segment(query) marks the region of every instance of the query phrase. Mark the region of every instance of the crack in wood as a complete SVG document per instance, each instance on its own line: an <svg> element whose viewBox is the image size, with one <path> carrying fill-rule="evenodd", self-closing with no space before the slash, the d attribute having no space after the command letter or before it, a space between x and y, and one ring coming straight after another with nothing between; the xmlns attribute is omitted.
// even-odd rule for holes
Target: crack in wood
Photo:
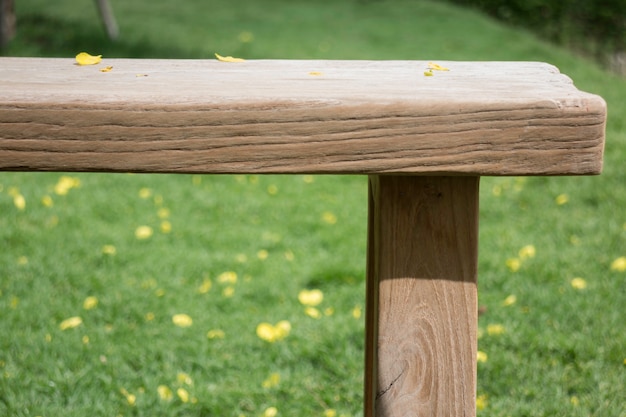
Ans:
<svg viewBox="0 0 626 417"><path fill-rule="evenodd" d="M377 392L376 396L376 400L380 399L383 395L385 395L400 378L404 373L405 373L406 369L402 369L402 372L384 389Z"/></svg>

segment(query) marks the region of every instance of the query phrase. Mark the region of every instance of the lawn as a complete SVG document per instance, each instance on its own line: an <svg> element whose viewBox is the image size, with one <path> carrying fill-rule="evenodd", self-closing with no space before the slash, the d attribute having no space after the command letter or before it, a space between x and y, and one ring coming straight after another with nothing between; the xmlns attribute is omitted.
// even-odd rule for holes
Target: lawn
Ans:
<svg viewBox="0 0 626 417"><path fill-rule="evenodd" d="M45 173L0 173L0 415L15 416L362 416L367 177L360 176L224 176ZM605 97L609 110L604 174L596 177L482 178L478 300L484 311L479 320L478 416L626 416L623 398L626 391L626 141L626 81L602 70L593 62L547 44L526 32L508 28L471 11L437 2L400 0L305 0L255 2L138 0L131 2L111 1L120 26L121 40L107 41L92 2L23 0L17 2L18 35L3 55L72 57L82 50L107 57L213 58L214 52L247 58L495 60L541 60L557 65L579 88Z"/></svg>

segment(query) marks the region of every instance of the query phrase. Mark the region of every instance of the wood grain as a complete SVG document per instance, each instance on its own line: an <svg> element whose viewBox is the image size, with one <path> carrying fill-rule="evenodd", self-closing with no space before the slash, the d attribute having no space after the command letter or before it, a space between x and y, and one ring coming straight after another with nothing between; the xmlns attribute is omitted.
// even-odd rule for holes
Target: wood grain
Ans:
<svg viewBox="0 0 626 417"><path fill-rule="evenodd" d="M476 365L478 209L478 177L371 176L368 249L366 336L365 417L475 417Z"/></svg>
<svg viewBox="0 0 626 417"><path fill-rule="evenodd" d="M554 67L543 63L503 62L438 62L451 70L425 77L426 61L298 61L262 60L228 63L211 60L154 60L104 59L99 66L79 67L70 59L0 58L0 170L232 173L310 173L463 175L540 175L599 174L602 168L606 106L600 97L580 91ZM114 69L105 73L99 69L110 64Z"/></svg>

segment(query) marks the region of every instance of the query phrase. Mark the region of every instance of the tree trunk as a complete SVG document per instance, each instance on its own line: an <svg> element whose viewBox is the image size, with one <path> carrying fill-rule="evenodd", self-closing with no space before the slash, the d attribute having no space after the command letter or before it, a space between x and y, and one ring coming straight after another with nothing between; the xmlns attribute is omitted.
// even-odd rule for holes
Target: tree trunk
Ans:
<svg viewBox="0 0 626 417"><path fill-rule="evenodd" d="M14 8L14 0L0 0L0 48L5 47L13 37L15 33L15 21L16 23Z"/></svg>

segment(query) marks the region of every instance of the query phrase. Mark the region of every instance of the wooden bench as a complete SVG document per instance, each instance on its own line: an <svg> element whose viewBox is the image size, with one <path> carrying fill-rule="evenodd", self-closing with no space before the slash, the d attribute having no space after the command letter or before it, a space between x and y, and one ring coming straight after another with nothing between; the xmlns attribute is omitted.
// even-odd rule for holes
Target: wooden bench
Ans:
<svg viewBox="0 0 626 417"><path fill-rule="evenodd" d="M552 65L529 62L438 62L449 69L426 75L427 61L305 61L263 60L228 63L211 60L151 60L107 59L100 66L78 67L69 59L1 58L0 63L0 171L59 171L293 174L363 174L369 176L365 392L365 416L474 416L476 395L478 196L480 175L592 175L601 173L607 105L600 97L580 91ZM99 71L105 65L114 67L108 72Z"/></svg>

